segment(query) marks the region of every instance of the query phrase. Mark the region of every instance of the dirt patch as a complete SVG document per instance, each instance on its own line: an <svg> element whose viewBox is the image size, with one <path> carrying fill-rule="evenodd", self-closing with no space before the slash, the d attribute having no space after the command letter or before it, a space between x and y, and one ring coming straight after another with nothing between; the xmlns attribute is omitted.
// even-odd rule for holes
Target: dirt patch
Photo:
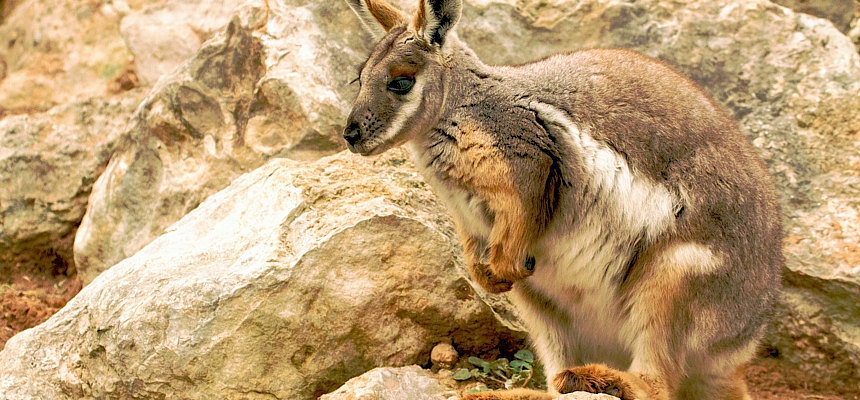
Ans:
<svg viewBox="0 0 860 400"><path fill-rule="evenodd" d="M760 357L747 367L746 376L752 398L758 400L807 400L811 399L826 400L860 400L860 386L849 387L845 386L833 386L827 376L821 376L803 371L777 357Z"/></svg>
<svg viewBox="0 0 860 400"><path fill-rule="evenodd" d="M82 285L76 276L71 277L49 274L27 273L7 277L6 282L0 284L0 329L0 351L4 348L7 341L13 336L19 332L42 323L59 310L82 289Z"/></svg>

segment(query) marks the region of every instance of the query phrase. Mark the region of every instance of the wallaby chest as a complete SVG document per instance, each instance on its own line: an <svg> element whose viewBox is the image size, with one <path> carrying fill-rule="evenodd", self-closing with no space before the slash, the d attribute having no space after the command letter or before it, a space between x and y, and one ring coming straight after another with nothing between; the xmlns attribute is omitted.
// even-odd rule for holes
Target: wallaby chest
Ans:
<svg viewBox="0 0 860 400"><path fill-rule="evenodd" d="M445 137L429 143L418 140L411 142L409 146L414 161L419 171L438 197L446 207L458 226L472 236L486 240L489 236L492 228L494 216L493 212L488 208L486 200L479 195L463 177L469 175L469 171L461 171L466 160L460 160L469 157L469 149L464 150L459 147L459 141L452 137ZM440 137L451 133L440 134Z"/></svg>

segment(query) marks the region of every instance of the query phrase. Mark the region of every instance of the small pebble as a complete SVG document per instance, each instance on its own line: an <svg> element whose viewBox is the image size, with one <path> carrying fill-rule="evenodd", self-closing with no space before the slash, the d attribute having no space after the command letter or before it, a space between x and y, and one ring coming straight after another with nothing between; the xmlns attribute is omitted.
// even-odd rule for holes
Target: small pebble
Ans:
<svg viewBox="0 0 860 400"><path fill-rule="evenodd" d="M455 348L451 344L445 343L439 343L431 350L431 361L433 365L442 368L451 368L459 359L459 355Z"/></svg>

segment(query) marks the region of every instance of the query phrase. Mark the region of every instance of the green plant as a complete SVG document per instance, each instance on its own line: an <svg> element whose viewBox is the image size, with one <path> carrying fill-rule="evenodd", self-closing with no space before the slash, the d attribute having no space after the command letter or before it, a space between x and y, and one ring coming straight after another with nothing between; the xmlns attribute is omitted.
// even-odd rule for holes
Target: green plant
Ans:
<svg viewBox="0 0 860 400"><path fill-rule="evenodd" d="M468 361L475 367L471 369L461 368L452 375L455 380L463 381L474 378L484 383L489 384L494 383L499 384L506 389L519 388L526 387L531 380L534 373L533 362L534 364L534 356L529 350L520 350L514 356L515 359L510 361L506 358L501 358L491 361L486 361L477 357L469 357ZM469 393L492 390L486 386L473 389L468 392Z"/></svg>

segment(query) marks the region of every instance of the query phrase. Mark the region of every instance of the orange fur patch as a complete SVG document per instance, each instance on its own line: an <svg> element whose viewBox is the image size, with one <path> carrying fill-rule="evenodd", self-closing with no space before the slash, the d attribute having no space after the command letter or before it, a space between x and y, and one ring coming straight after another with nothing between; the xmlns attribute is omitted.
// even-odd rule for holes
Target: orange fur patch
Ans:
<svg viewBox="0 0 860 400"><path fill-rule="evenodd" d="M422 29L426 21L426 12L425 5L423 0L419 0L419 6L415 16L413 19L413 26L415 31L418 32Z"/></svg>
<svg viewBox="0 0 860 400"><path fill-rule="evenodd" d="M590 364L569 369L558 374L553 380L554 387L562 394L580 391L598 394L605 393L618 397L623 400L646 399L652 399L644 396L648 391L648 385L640 379L632 374L614 369L602 364Z"/></svg>
<svg viewBox="0 0 860 400"><path fill-rule="evenodd" d="M370 13L385 30L388 31L405 20L405 16L398 10L381 0L365 0Z"/></svg>
<svg viewBox="0 0 860 400"><path fill-rule="evenodd" d="M495 214L494 224L488 241L490 272L502 281L515 282L523 279L531 273L523 267L528 243L526 243L527 229L530 225L526 219L527 213L518 189L513 179L509 165L503 154L495 147L492 138L476 124L465 122L460 124L463 134L458 143L460 154L456 159L455 168L449 172L454 179L462 182L479 197L487 201L488 206Z"/></svg>
<svg viewBox="0 0 860 400"><path fill-rule="evenodd" d="M393 65L389 70L389 76L393 78L395 77L404 76L414 77L417 71L417 66L411 65Z"/></svg>

